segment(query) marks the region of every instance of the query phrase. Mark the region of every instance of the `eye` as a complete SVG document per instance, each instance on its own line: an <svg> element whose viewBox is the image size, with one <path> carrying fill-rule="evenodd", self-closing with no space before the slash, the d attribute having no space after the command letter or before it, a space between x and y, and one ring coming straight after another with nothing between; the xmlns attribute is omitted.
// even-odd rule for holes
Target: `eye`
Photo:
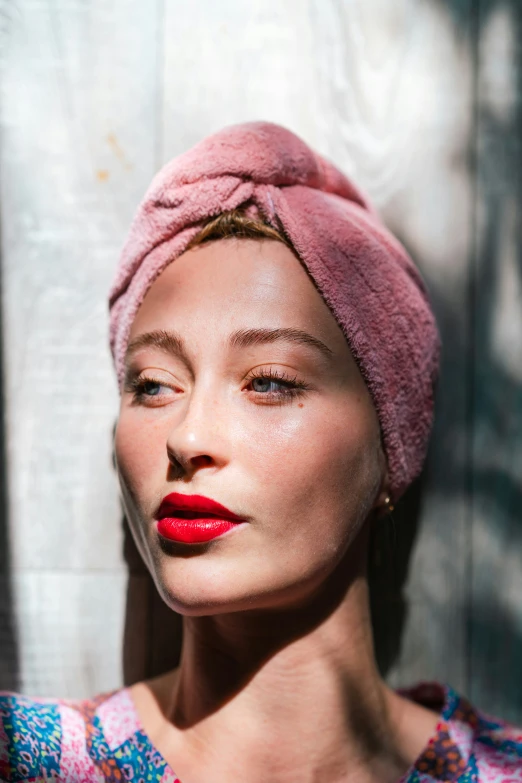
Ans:
<svg viewBox="0 0 522 783"><path fill-rule="evenodd" d="M308 387L305 383L293 377L282 371L276 370L272 368L260 368L252 373L248 378L249 385L255 397L264 402L289 400L305 392Z"/></svg>
<svg viewBox="0 0 522 783"><path fill-rule="evenodd" d="M154 405L161 405L166 403L174 397L176 393L176 389L172 386L152 377L147 377L141 376L129 380L125 386L125 391L129 392L132 396L133 404Z"/></svg>
<svg viewBox="0 0 522 783"><path fill-rule="evenodd" d="M271 392L280 390L282 384L267 377L257 377L252 380L252 387L254 391L262 393Z"/></svg>
<svg viewBox="0 0 522 783"><path fill-rule="evenodd" d="M159 382L151 380L145 380L142 384L141 389L141 393L145 396L157 396L160 392L161 388L161 384Z"/></svg>

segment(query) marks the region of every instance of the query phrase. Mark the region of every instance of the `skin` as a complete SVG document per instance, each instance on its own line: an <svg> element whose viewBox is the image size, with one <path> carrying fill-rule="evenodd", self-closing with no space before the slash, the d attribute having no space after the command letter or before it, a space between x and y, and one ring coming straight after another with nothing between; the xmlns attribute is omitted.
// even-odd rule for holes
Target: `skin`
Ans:
<svg viewBox="0 0 522 783"><path fill-rule="evenodd" d="M396 781L410 767L435 731L439 716L397 695L381 679L374 661L366 572L369 518L380 514L389 487L376 410L342 332L299 260L285 244L270 240L223 239L191 249L166 268L149 290L131 327L126 380L115 437L115 453L124 506L134 538L165 603L184 617L181 667L161 677L132 686L131 695L147 734L184 783L214 782L301 781ZM164 544L156 532L154 515L163 497L173 491L210 497L245 519L247 523L204 545ZM288 339L253 344L231 339L233 333L252 330L304 330L325 345L326 351ZM172 346L138 345L148 333L176 333L183 341L183 356Z"/></svg>

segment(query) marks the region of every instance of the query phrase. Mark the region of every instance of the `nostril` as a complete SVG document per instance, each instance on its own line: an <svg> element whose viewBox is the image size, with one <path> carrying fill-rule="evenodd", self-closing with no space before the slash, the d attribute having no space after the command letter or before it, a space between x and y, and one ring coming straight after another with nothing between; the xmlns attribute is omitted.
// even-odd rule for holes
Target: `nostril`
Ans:
<svg viewBox="0 0 522 783"><path fill-rule="evenodd" d="M200 455L193 457L190 461L194 466L199 467L207 466L213 463L213 458L208 455Z"/></svg>

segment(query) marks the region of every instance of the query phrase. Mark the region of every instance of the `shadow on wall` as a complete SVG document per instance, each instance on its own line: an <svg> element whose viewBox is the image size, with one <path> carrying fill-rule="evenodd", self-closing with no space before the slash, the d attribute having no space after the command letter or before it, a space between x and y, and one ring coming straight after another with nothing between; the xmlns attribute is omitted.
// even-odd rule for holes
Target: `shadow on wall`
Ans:
<svg viewBox="0 0 522 783"><path fill-rule="evenodd" d="M480 124L478 182L480 211L484 214L483 238L475 263L475 345L473 389L473 473L471 477L472 506L474 514L472 580L473 589L470 618L470 696L477 702L515 722L522 723L522 543L522 242L520 217L522 206L522 4L516 0L499 4L482 0L480 26L484 29L495 13L497 24L504 18L504 32L510 37L512 54L511 95L500 95L494 80L486 80L478 114ZM490 55L488 69L495 70L494 55ZM487 60L488 51L481 51L481 59Z"/></svg>
<svg viewBox="0 0 522 783"><path fill-rule="evenodd" d="M9 529L8 521L6 445L5 418L2 414L0 420L0 690L18 690L20 686L18 645L15 622L11 579ZM5 412L4 387L3 335L0 330L0 411ZM0 304L3 300L2 291L1 263L0 266ZM0 324L3 323L0 309ZM0 225L0 241L2 235Z"/></svg>
<svg viewBox="0 0 522 783"><path fill-rule="evenodd" d="M433 304L442 335L443 349L441 383L438 393L436 419L430 456L444 466L445 483L433 490L450 497L465 490L468 510L467 549L470 591L467 600L467 694L477 705L514 722L522 724L522 462L522 245L520 227L522 192L522 4L516 0L434 0L447 9L456 27L465 35L470 26L475 52L476 105L475 148L468 151L469 176L476 184L476 245L471 256L468 300L459 312L450 308L449 301L432 289ZM395 544L389 530L380 533L379 574L374 567L372 585L375 632L381 669L386 672L399 656L401 635L407 610L402 592L417 531L423 480L406 494L394 516L396 528L400 533ZM465 420L454 415L452 401L465 395ZM451 447L463 437L468 444L465 462L458 459L461 452ZM459 388L454 379L462 379L462 364L466 366L466 389Z"/></svg>
<svg viewBox="0 0 522 783"><path fill-rule="evenodd" d="M20 672L19 649L15 618L11 567L8 510L8 490L5 415L4 341L3 324L3 281L2 277L3 263L3 253L0 252L0 690L20 690ZM7 42L11 9L0 3L0 77L2 71L4 50ZM4 248L2 226L0 223L0 248ZM2 108L0 103L0 113Z"/></svg>
<svg viewBox="0 0 522 783"><path fill-rule="evenodd" d="M472 161L470 174L477 177L477 247L471 279L473 350L470 360L470 463L469 469L471 578L468 625L469 696L480 706L520 724L522 720L522 486L522 247L520 227L522 200L522 5L519 0L474 0L473 9L477 43L476 161ZM445 1L457 24L461 23L461 3Z"/></svg>

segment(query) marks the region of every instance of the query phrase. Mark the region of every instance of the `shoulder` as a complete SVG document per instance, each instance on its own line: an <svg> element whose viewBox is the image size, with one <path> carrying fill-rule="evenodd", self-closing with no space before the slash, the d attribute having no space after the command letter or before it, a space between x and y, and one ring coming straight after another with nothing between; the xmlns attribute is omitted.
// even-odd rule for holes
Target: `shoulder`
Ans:
<svg viewBox="0 0 522 783"><path fill-rule="evenodd" d="M522 729L499 718L490 715L478 708L448 685L440 683L422 682L412 688L400 690L402 694L437 712L440 719L436 733L417 762L415 775L408 778L408 782L451 780L456 779L472 783L522 783Z"/></svg>
<svg viewBox="0 0 522 783"><path fill-rule="evenodd" d="M473 705L464 697L448 689L448 720L451 734L457 739L460 746L469 752L469 768L476 776L476 781L493 783L522 781L522 729L502 719L491 715Z"/></svg>
<svg viewBox="0 0 522 783"><path fill-rule="evenodd" d="M474 735L472 751L476 763L480 781L502 781L507 780L522 781L522 729L503 720L488 715L476 709L477 722L474 728Z"/></svg>
<svg viewBox="0 0 522 783"><path fill-rule="evenodd" d="M46 699L33 699L17 693L2 691L0 695L0 781L22 781L41 775L43 767L50 775L58 773L59 767L61 736L61 720L58 700Z"/></svg>
<svg viewBox="0 0 522 783"><path fill-rule="evenodd" d="M49 778L79 780L99 780L89 752L93 728L99 721L99 716L107 705L120 702L116 695L121 691L110 691L90 699L80 700L53 698L33 698L14 692L0 691L0 783L16 783ZM107 712L112 715L115 710L111 709Z"/></svg>

